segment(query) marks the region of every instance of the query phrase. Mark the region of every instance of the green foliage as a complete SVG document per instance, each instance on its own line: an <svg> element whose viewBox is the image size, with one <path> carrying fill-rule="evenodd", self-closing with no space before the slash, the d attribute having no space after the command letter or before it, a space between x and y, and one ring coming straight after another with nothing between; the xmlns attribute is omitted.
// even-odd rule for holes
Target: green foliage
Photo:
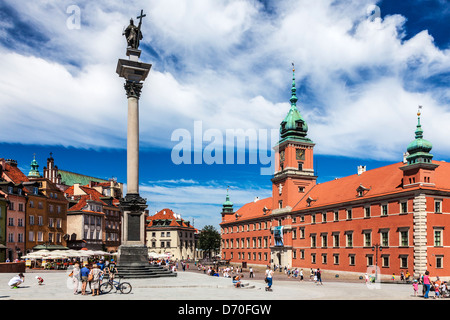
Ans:
<svg viewBox="0 0 450 320"><path fill-rule="evenodd" d="M218 252L220 249L221 236L219 232L211 225L206 225L202 230L199 236L199 238L198 245L199 249L209 252L209 256L211 257L211 252Z"/></svg>

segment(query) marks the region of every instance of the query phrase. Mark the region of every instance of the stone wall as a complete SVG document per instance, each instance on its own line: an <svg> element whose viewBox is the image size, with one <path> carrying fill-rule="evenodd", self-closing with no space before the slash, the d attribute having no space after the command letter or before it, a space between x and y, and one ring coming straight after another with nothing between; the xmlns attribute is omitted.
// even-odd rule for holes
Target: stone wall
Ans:
<svg viewBox="0 0 450 320"><path fill-rule="evenodd" d="M0 273L24 273L25 271L25 262L19 262L15 263L0 263Z"/></svg>

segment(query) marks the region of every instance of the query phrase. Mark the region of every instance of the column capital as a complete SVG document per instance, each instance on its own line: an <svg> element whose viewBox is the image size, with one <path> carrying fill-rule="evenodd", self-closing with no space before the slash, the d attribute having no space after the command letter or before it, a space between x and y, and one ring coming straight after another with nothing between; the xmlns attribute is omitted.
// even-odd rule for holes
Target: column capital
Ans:
<svg viewBox="0 0 450 320"><path fill-rule="evenodd" d="M131 215L132 214L141 214L147 208L146 199L141 197L139 194L127 194L125 197L120 200L120 206L123 210L124 211L129 211Z"/></svg>
<svg viewBox="0 0 450 320"><path fill-rule="evenodd" d="M127 80L124 85L124 87L126 91L127 98L129 98L133 97L139 99L143 85L143 84L139 82L131 81Z"/></svg>

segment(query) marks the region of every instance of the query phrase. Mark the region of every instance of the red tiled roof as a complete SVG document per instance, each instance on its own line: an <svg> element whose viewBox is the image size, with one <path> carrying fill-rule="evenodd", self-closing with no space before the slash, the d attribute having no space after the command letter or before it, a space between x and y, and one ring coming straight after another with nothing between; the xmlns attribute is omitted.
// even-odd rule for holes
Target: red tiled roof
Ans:
<svg viewBox="0 0 450 320"><path fill-rule="evenodd" d="M8 163L6 163L5 166L4 174L13 182L17 184L20 183L29 181L28 177L17 167L16 166L12 166Z"/></svg>
<svg viewBox="0 0 450 320"><path fill-rule="evenodd" d="M185 223L183 219L178 219L175 215L173 211L170 209L166 208L156 213L155 215L147 217L147 223L148 221L147 227L150 227L154 225L153 222L155 220L169 220L171 221L169 225L169 226L176 227L180 227L192 229L196 229L193 226L189 225L189 226Z"/></svg>
<svg viewBox="0 0 450 320"><path fill-rule="evenodd" d="M272 197L268 197L270 198L261 199L255 202L251 202L244 205L239 209L235 212L238 216L238 219L248 219L250 218L262 216L264 213L263 209L266 208L270 210L272 209ZM235 220L237 216L231 215L233 216L226 216L228 221L231 220Z"/></svg>
<svg viewBox="0 0 450 320"><path fill-rule="evenodd" d="M399 168L405 166L404 162L400 162L378 168L366 171L359 175L356 174L342 178L315 185L308 193L302 196L292 209L294 211L308 208L307 198L312 198L309 208L336 204L361 199L358 195L357 189L360 185L368 190L364 194L364 198L386 195L406 191L402 185L403 171ZM430 187L434 189L445 189L450 192L450 182L448 178L450 175L450 163L439 161L432 162L439 165L435 170L435 187ZM425 185L421 186L417 185L418 186L413 188L430 188Z"/></svg>
<svg viewBox="0 0 450 320"><path fill-rule="evenodd" d="M338 205L340 203L348 202L362 199L358 195L357 188L361 186L367 189L364 193L363 198L367 198L392 194L409 190L420 189L436 189L450 192L450 163L442 161L431 161L435 164L439 165L435 170L434 180L436 185L432 187L425 185L404 189L402 185L403 171L399 168L405 165L403 162L396 163L366 171L359 175L356 174L334 180L329 181L315 185L308 193L299 195L298 202L294 204L292 211L297 211L317 207ZM263 216L263 208L272 209L272 197L253 202L248 203L243 206L235 213L239 215L238 219L246 219L255 218ZM235 214L231 216L225 216L224 222L232 222L236 220ZM312 199L309 206L307 201L308 197Z"/></svg>

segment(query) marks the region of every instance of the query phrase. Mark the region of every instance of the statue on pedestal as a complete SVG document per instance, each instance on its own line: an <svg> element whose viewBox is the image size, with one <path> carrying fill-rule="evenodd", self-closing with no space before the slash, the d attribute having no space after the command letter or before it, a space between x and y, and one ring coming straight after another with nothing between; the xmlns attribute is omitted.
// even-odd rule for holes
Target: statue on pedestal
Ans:
<svg viewBox="0 0 450 320"><path fill-rule="evenodd" d="M136 19L140 19L138 26L135 26L134 23L133 19L130 19L130 24L124 31L122 35L125 35L127 42L128 47L130 47L134 49L138 49L140 41L143 38L141 30L142 20L142 18L146 16L147 15L143 14L143 10L141 10L141 14Z"/></svg>

